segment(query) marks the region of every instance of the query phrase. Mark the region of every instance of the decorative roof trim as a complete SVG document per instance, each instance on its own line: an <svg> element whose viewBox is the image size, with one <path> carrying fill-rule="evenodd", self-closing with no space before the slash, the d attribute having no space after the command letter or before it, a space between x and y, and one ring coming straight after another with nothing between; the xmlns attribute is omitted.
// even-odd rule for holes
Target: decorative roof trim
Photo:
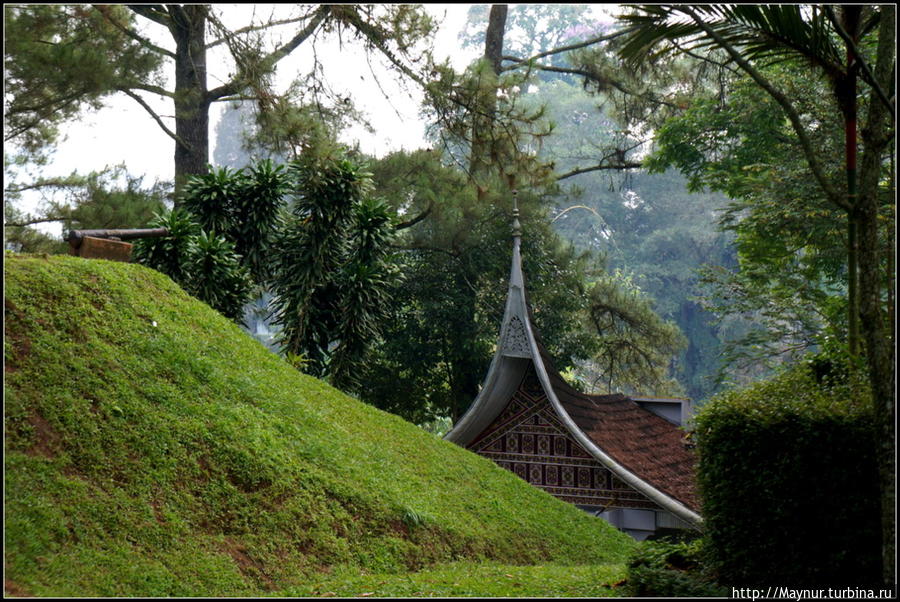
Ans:
<svg viewBox="0 0 900 602"><path fill-rule="evenodd" d="M524 326L527 346L539 380L552 406L572 436L597 460L623 481L672 514L698 528L704 523L702 517L674 498L653 486L619 463L596 444L581 430L565 410L558 398L552 385L532 328L524 295L524 279L521 266L520 238L521 234L514 194L514 221L512 262L507 301L498 346L484 382L484 386L469 409L455 426L445 435L445 439L464 446L476 436L468 433L482 415L492 421L503 408L488 406L491 396L497 387L501 366L526 356L521 352L519 340L514 344L508 341L513 317Z"/></svg>
<svg viewBox="0 0 900 602"><path fill-rule="evenodd" d="M582 431L568 414L557 397L555 391L552 386L529 321L525 325L532 348L534 366L540 382L552 406L571 434L591 455L623 481L669 512L698 528L702 527L703 521L701 516L674 498L651 485L620 464L602 449Z"/></svg>
<svg viewBox="0 0 900 602"><path fill-rule="evenodd" d="M512 362L520 362L521 358L534 359L532 355L534 348L531 344L532 340L524 294L524 280L521 269L520 236L513 236L513 258L509 281L508 295L499 338L499 343L489 368L481 390L468 410L445 436L445 439L464 446L479 433L468 433L484 414L492 420L502 411L503 406L492 407L487 405L497 387L518 386L518 379L514 379L516 383L500 381L501 366L508 366ZM525 338L524 342L510 336L513 318L519 323Z"/></svg>

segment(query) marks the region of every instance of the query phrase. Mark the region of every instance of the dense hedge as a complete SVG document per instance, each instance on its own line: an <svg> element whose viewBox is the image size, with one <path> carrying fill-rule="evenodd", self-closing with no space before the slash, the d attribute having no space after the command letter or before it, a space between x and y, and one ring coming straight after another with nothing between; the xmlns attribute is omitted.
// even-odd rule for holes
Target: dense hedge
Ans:
<svg viewBox="0 0 900 602"><path fill-rule="evenodd" d="M688 541L648 540L639 543L629 559L626 595L633 597L727 597L732 591L715 583L705 566L704 542L700 539Z"/></svg>
<svg viewBox="0 0 900 602"><path fill-rule="evenodd" d="M725 393L709 402L696 417L696 437L700 458L698 474L706 526L705 533L711 561L721 583L736 586L814 586L878 584L880 577L879 494L876 461L876 437L867 393L861 384L852 390L844 377L839 384L823 382L808 363L744 390Z"/></svg>

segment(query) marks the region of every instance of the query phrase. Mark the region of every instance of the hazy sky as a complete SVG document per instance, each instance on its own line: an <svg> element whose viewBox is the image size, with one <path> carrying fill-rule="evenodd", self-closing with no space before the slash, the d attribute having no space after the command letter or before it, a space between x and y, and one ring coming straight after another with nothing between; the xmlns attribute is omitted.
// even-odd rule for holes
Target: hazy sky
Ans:
<svg viewBox="0 0 900 602"><path fill-rule="evenodd" d="M74 170L86 172L125 161L131 174L147 174L147 181L155 179L171 180L174 175L174 143L135 101L120 94L109 99L100 111L86 113L77 121L65 127L66 140L59 147L45 175L69 174ZM352 96L358 108L364 110L379 131L374 137L361 128L353 128L344 134L343 141L350 144L358 141L364 152L380 155L401 148L416 148L424 144L424 127L418 116L421 96L413 85L403 92L392 73L379 73L379 81L389 99L378 88L358 44L339 45L335 41L317 47L318 59L324 64L329 82L336 91L345 91ZM463 68L475 55L468 58L459 50L456 36L464 25L469 4L435 5L427 5L428 10L443 22L435 44L438 55L451 56ZM279 83L286 84L301 65L310 64L310 52L302 47L278 63ZM220 85L227 74L215 67L231 65L230 61L218 61L210 54L208 84L210 88ZM171 116L173 111L170 100L141 94L161 116ZM210 117L211 155L215 145L215 124L227 103L214 103ZM231 7L219 5L224 14L249 6ZM266 5L255 5L258 15L267 15ZM161 27L149 26L146 32L159 34ZM171 46L164 34L157 38L162 45ZM166 119L167 125L174 130L174 119ZM373 60L373 67L378 68L377 60Z"/></svg>
<svg viewBox="0 0 900 602"><path fill-rule="evenodd" d="M107 100L102 110L85 112L78 120L61 128L67 138L60 143L48 166L42 172L43 176L67 175L75 171L86 173L124 162L130 175L145 175L144 185L150 185L155 180L172 180L174 176L174 143L136 102L122 95L115 95ZM357 108L363 110L377 131L373 136L360 127L351 128L342 135L342 141L351 145L358 143L364 152L377 156L399 149L410 150L424 146L424 126L419 117L422 95L415 85L400 86L395 73L382 66L384 62L374 52L371 70L358 43L340 44L335 40L315 45L318 58L325 66L325 74L334 91L352 96ZM435 49L438 60L449 57L454 68L462 70L479 55L477 50L461 51L457 36L464 26L470 4L425 4L426 9L442 23L435 40ZM291 5L244 4L240 5L215 5L227 27L237 28L247 24L252 13L258 22L267 19L272 12L288 10ZM299 72L307 72L311 63L311 49L303 46L277 64L278 84L284 87ZM223 45L208 54L208 84L211 89L227 80L227 68L233 64L230 58L215 52L226 52ZM162 116L169 127L174 130L173 108L170 100L143 92L142 97ZM145 26L144 33L163 47L172 47L171 36L160 26L138 19ZM227 103L214 103L210 116L210 162L214 151L216 122ZM42 201L36 196L23 196L22 209L33 213ZM295 30L288 26L276 33L285 41ZM59 224L45 224L40 229L54 233L59 232ZM174 78L174 66L168 65L166 74L170 83ZM612 5L595 5L598 14ZM379 75L380 88L374 81L372 69Z"/></svg>

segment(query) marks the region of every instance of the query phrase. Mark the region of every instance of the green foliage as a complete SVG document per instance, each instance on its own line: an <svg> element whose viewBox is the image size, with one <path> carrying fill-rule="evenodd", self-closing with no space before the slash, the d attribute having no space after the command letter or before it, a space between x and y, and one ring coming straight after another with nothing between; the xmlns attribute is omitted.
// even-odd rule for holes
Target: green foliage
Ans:
<svg viewBox="0 0 900 602"><path fill-rule="evenodd" d="M170 235L162 237L138 239L134 244L132 257L136 262L166 274L180 285L186 283L191 276L192 268L190 264L190 243L200 232L200 227L194 220L193 216L183 209L176 209L162 211L150 222L150 226L156 228L166 228Z"/></svg>
<svg viewBox="0 0 900 602"><path fill-rule="evenodd" d="M42 178L26 183L18 182L22 174L18 173L19 166L7 162L7 178L4 186L5 200L5 238L23 252L66 252L69 246L40 233L31 226L38 223L56 222L62 225L63 232L74 229L122 229L146 227L156 213L162 210L169 191L168 183L156 182L150 187L143 186L143 178L130 175L123 164L82 175L75 172L67 176L56 178ZM35 214L26 214L17 208L25 191L39 191L44 200Z"/></svg>
<svg viewBox="0 0 900 602"><path fill-rule="evenodd" d="M381 342L373 348L365 366L363 400L422 424L438 417L457 418L477 396L478 386L489 365L506 297L510 262L511 200L492 190L480 202L461 172L442 165L434 152L394 153L372 164L377 190L401 212L400 219L416 223L400 231L397 241L403 278L395 283ZM591 267L588 258L563 243L551 230L537 194L519 194L523 228L523 266L536 325L561 369L589 356L592 340L581 322L585 301L583 282Z"/></svg>
<svg viewBox="0 0 900 602"><path fill-rule="evenodd" d="M717 211L729 202L721 193L688 192L683 178L673 170L651 174L642 170L622 173L612 169L588 169L598 163L608 166L638 161L632 154L641 146L640 132L626 123L622 110L638 111L638 105L657 106L651 116L661 119L662 109L648 99L636 99L630 95L620 111L621 93L613 87L594 94L562 80L545 83L527 95L526 102L547 105L546 117L555 125L554 134L545 141L539 156L555 163L556 171L561 174L560 190L554 194L553 227L579 249L587 249L604 257L607 268L631 274L635 283L652 302L654 311L665 321L674 322L686 336L686 343L674 362L662 361L668 368L666 378L676 378L683 392L697 401L709 397L718 387L715 377L720 363L724 327L715 323L713 314L701 307L696 298L702 293L697 269L706 263L732 265L734 252L729 243L731 235L717 231ZM709 76L681 74L683 64L665 77L680 81L672 86L689 91ZM578 59L598 70L598 60L610 61L607 52ZM581 377L588 383L599 376L596 371L589 375L586 366ZM640 84L655 90L650 82L659 83L653 76ZM615 61L611 61L612 74L621 73ZM654 123L649 116L636 118L645 123ZM660 89L668 89L668 84L660 84Z"/></svg>
<svg viewBox="0 0 900 602"><path fill-rule="evenodd" d="M139 265L75 258L7 255L5 267L4 548L6 585L35 596L210 597L312 594L317 583L329 586L318 593L354 590L373 575L390 574L381 593L414 593L404 583L416 581L439 592L507 593L597 592L622 575L622 565L634 542L608 524L542 492L488 461L296 371L206 305L191 298L167 277ZM485 584L461 574L485 575ZM548 577L546 589L540 590L539 575ZM566 574L577 589L566 589Z"/></svg>
<svg viewBox="0 0 900 602"><path fill-rule="evenodd" d="M23 225L27 218L22 212L18 210L12 202L4 202L4 245L7 250L29 253L48 253L59 254L67 252L68 244L57 238L31 227Z"/></svg>
<svg viewBox="0 0 900 602"><path fill-rule="evenodd" d="M186 290L219 311L225 316L239 323L243 319L244 307L252 298L252 290L253 284L248 270L241 264L240 259L231 243L220 236L202 231L197 236L191 239L187 260L190 267Z"/></svg>
<svg viewBox="0 0 900 602"><path fill-rule="evenodd" d="M483 59L473 63L462 73L457 73L445 65L435 66L433 78L424 85L428 101L422 112L432 124L429 133L436 147L447 149L455 162L464 167L476 189L483 195L500 182L522 189L546 187L552 180L553 164L540 158L535 152L553 131L553 125L545 117L545 107L524 102L520 90L528 86L532 74L525 71L514 71L495 74L489 60Z"/></svg>
<svg viewBox="0 0 900 602"><path fill-rule="evenodd" d="M84 110L100 108L103 98L144 78L149 80L155 77L161 64L160 57L130 37L104 17L104 13L125 28L132 26L133 16L125 7L112 5L94 9L78 5L4 5L4 139L13 141L29 154L38 158L57 140L59 124L74 118Z"/></svg>
<svg viewBox="0 0 900 602"><path fill-rule="evenodd" d="M772 367L821 343L825 336L847 336L847 290L846 212L832 204L813 180L796 139L779 106L747 76L732 78L727 96L700 96L683 114L668 121L657 133L657 148L647 161L652 169L661 170L674 165L687 176L692 190L707 188L724 192L732 199L719 217L720 228L734 233L739 265L734 269L720 266L705 268L702 275L704 307L719 316L752 316L756 325L725 345L726 366L732 376L754 365ZM819 124L810 134L821 152L830 177L837 185L842 175L843 128L824 81L809 74L805 65L783 63L759 69L788 94L804 114L816 114ZM883 228L881 246L885 259L889 255L890 233ZM881 205L884 223L889 223L893 210L890 200Z"/></svg>
<svg viewBox="0 0 900 602"><path fill-rule="evenodd" d="M292 192L296 195L289 219L277 234L271 255L272 273L269 284L274 295L273 306L274 323L281 327L281 343L287 353L303 355L308 373L316 375L330 374L335 383L351 389L358 383L357 370L366 350L378 335L383 315L389 303L388 288L395 276L388 250L392 232L391 213L383 202L370 198L371 178L361 165L342 151L328 156L306 154L290 166Z"/></svg>
<svg viewBox="0 0 900 602"><path fill-rule="evenodd" d="M195 176L185 185L181 200L181 206L190 213L201 228L205 231L224 234L230 230L235 221L235 201L241 184L239 180L242 170L237 171L226 168L220 168L208 174Z"/></svg>
<svg viewBox="0 0 900 602"><path fill-rule="evenodd" d="M242 322L244 305L252 299L253 283L249 272L235 252L232 244L221 236L204 231L187 210L178 208L160 213L150 224L154 227L168 228L169 234L164 237L139 239L134 243L133 257L136 262L159 271L169 276L191 294L238 323Z"/></svg>
<svg viewBox="0 0 900 602"><path fill-rule="evenodd" d="M868 586L879 582L881 565L879 490L876 456L876 438L870 397L861 378L853 377L835 378L834 364L823 371L820 357L808 366L803 364L749 388L718 395L699 412L694 430L699 454L698 481L703 501L704 535L709 547L711 566L722 583L738 586L789 585L793 587Z"/></svg>
<svg viewBox="0 0 900 602"><path fill-rule="evenodd" d="M295 366L315 375L330 374L334 383L351 391L358 383L356 369L378 334L389 301L387 289L397 274L388 251L392 236L392 212L384 201L369 197L371 182L362 166L340 151L335 156L306 155L288 167L264 160L242 169L221 168L189 180L182 196L182 209L161 216L155 224L170 228L170 237L140 240L135 259L168 274L192 293L237 322L241 320L253 286L265 287L273 294L272 309L275 324L281 326L281 344ZM284 215L289 192L294 196L290 214Z"/></svg>
<svg viewBox="0 0 900 602"><path fill-rule="evenodd" d="M705 557L702 538L689 541L669 541L661 538L660 540L646 540L638 544L628 562L627 591L629 596L670 598L679 597L725 597L731 594L730 589L717 585L706 572L703 567Z"/></svg>
<svg viewBox="0 0 900 602"><path fill-rule="evenodd" d="M632 281L618 271L604 276L593 283L588 292L587 319L591 329L599 338L592 364L598 375L592 385L604 384L607 393L617 392L636 393L651 391L657 395L676 395L681 393L677 383L668 377L668 360L685 346L685 339L676 325L662 320L653 310L651 303Z"/></svg>
<svg viewBox="0 0 900 602"><path fill-rule="evenodd" d="M203 230L210 233L217 233L233 244L242 265L248 269L257 282L263 282L268 276L268 255L274 233L281 226L280 213L285 203L284 196L288 188L288 177L284 165L274 165L271 160L265 159L245 168L234 170L224 167L207 174L191 178L186 185L182 197L182 203L185 209L192 213Z"/></svg>
<svg viewBox="0 0 900 602"><path fill-rule="evenodd" d="M170 184L163 182L156 182L149 188L143 187L143 176L135 177L126 173L124 164L110 170L99 173L92 173L87 176L85 190L75 200L74 205L66 205L52 204L48 211L50 215L58 215L66 218L62 221L64 230L75 229L126 229L146 227L156 213L163 209L165 200L170 192ZM112 179L125 176L124 186L115 184Z"/></svg>
<svg viewBox="0 0 900 602"><path fill-rule="evenodd" d="M700 25L687 19L672 19L673 14L683 16L689 9L704 17L706 26L713 29L728 43L742 48L743 55L750 60L774 61L796 57L799 51L809 55L814 51L817 64L827 63L841 64L843 57L826 12L818 6L807 12L801 5L734 5L682 7L642 5L634 13L621 16L622 20L633 27L622 53L635 64L655 52L659 54L672 51L660 42L667 41L686 42L684 49L699 50L718 45L711 36L706 35Z"/></svg>
<svg viewBox="0 0 900 602"><path fill-rule="evenodd" d="M559 4L529 5L512 5L508 11L504 41L504 54L515 56L522 59L575 42L579 39L599 34L605 26L591 18L589 5L563 5ZM490 5L472 5L468 10L466 23L458 38L462 47L483 50ZM544 59L547 64L558 67L568 66L567 53L556 53ZM558 73L541 71L536 77L545 81L567 77Z"/></svg>
<svg viewBox="0 0 900 602"><path fill-rule="evenodd" d="M135 246L135 260L169 275L189 292L237 322L243 319L245 305L252 299L254 287L268 276L268 254L274 232L279 226L287 181L283 166L265 160L245 169L233 170L223 168L189 179L182 194L182 207L162 214L154 221L154 226L169 228L169 237L140 239Z"/></svg>

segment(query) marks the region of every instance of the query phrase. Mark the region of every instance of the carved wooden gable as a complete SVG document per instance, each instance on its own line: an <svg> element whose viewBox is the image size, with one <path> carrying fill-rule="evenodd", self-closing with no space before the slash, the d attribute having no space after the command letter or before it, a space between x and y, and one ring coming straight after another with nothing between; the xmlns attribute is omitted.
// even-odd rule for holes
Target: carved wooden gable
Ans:
<svg viewBox="0 0 900 602"><path fill-rule="evenodd" d="M531 365L526 372L522 382L504 409L491 425L467 447L478 454L488 458L532 484L559 498L574 504L607 507L658 509L657 505L619 479L595 459L571 436L554 411Z"/></svg>

